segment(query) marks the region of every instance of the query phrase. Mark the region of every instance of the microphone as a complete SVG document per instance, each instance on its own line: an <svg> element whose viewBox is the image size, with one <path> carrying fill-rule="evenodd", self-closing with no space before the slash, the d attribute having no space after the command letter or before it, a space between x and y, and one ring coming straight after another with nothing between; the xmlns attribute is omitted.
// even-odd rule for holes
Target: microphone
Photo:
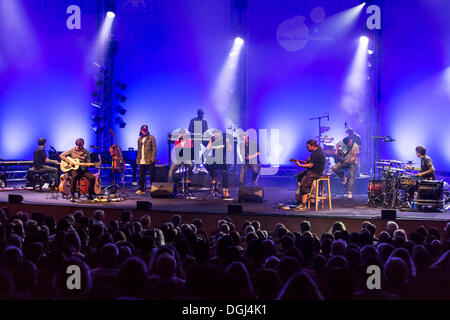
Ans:
<svg viewBox="0 0 450 320"><path fill-rule="evenodd" d="M101 148L97 146L90 145L90 148L99 149Z"/></svg>

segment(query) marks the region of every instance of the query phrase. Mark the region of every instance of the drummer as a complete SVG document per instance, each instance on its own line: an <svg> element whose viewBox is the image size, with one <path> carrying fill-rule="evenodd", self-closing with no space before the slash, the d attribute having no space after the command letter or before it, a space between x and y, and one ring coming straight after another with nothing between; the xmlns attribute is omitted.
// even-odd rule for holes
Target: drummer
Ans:
<svg viewBox="0 0 450 320"><path fill-rule="evenodd" d="M421 167L419 168L414 168L416 167L406 165L405 168L409 170L420 171L415 175L425 180L435 180L435 170L432 159L426 154L426 148L423 146L417 146L415 150L417 155L421 160Z"/></svg>

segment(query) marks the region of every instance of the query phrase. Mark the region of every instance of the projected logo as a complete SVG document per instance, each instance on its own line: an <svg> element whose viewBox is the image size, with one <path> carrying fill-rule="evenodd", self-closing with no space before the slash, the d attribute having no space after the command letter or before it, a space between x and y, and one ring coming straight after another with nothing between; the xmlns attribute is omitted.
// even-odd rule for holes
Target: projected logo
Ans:
<svg viewBox="0 0 450 320"><path fill-rule="evenodd" d="M277 29L277 38L278 42L286 51L293 52L298 51L302 49L306 46L309 41L317 39L311 34L319 32L317 28L312 28L312 33L306 23L306 17L302 16L296 16L282 22ZM324 20L325 20L326 14L324 8L320 7L315 7L310 13L309 17L313 24L318 24Z"/></svg>

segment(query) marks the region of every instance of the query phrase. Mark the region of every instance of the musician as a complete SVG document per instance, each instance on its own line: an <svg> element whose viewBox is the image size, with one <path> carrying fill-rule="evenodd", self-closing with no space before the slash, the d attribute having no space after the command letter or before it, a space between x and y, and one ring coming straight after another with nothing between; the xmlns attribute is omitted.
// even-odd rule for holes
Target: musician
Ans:
<svg viewBox="0 0 450 320"><path fill-rule="evenodd" d="M50 160L47 156L45 151L46 139L44 138L38 138L38 146L34 152L33 163L33 169L40 174L49 174L54 184L50 186L50 190L58 187L59 183L58 169L47 165L45 165L49 163L58 165L59 163L55 160Z"/></svg>
<svg viewBox="0 0 450 320"><path fill-rule="evenodd" d="M241 166L240 171L240 185L243 186L246 184L246 176L249 169L253 170L252 171L252 184L257 186L257 181L260 171L261 167L259 163L259 157L260 153L258 150L258 146L256 141L250 140L248 134L244 131L241 137L242 137L242 141L240 145L240 152L241 156L244 160L244 162Z"/></svg>
<svg viewBox="0 0 450 320"><path fill-rule="evenodd" d="M349 169L348 194L348 198L351 199L353 194L355 174L357 165L358 165L359 147L350 137L343 138L343 142L348 148L347 152L342 156L343 160L335 165L332 169L343 181L344 186L347 182L347 176L343 173L342 169L347 168ZM337 152L335 156L338 156Z"/></svg>
<svg viewBox="0 0 450 320"><path fill-rule="evenodd" d="M197 112L197 117L194 118L190 120L190 122L188 130L192 133L194 133L195 127L195 123L201 122L201 132L202 134L206 132L208 129L208 125L206 120L204 120L204 112L202 109L198 109Z"/></svg>
<svg viewBox="0 0 450 320"><path fill-rule="evenodd" d="M347 137L351 138L353 142L357 144L361 153L361 149L362 143L361 136L355 132L354 131L352 128L347 128L346 131Z"/></svg>
<svg viewBox="0 0 450 320"><path fill-rule="evenodd" d="M138 145L138 149L136 162L139 167L138 175L139 177L138 190L135 194L145 194L145 179L147 171L149 172L152 183L155 175L156 150L156 141L153 135L149 135L148 125L142 125L140 131L140 136L137 143Z"/></svg>
<svg viewBox="0 0 450 320"><path fill-rule="evenodd" d="M417 155L421 160L421 167L419 168L415 168L412 166L406 166L406 169L410 170L419 171L416 175L421 178L427 180L434 180L436 179L435 174L435 170L432 159L426 154L426 148L423 146L417 146L415 150Z"/></svg>
<svg viewBox="0 0 450 320"><path fill-rule="evenodd" d="M188 169L186 183L189 184L191 180L193 168L193 162L191 159L193 144L192 140L189 138L184 129L180 129L178 137L175 143L175 153L176 157L169 171L168 178L168 182L173 182L173 175L183 163Z"/></svg>
<svg viewBox="0 0 450 320"><path fill-rule="evenodd" d="M325 166L326 160L325 155L322 149L315 140L307 140L307 150L312 153L309 158L305 161L297 160L294 161L300 168L304 168L307 170L301 172L297 175L298 181L298 193L300 194L301 204L293 210L297 211L307 211L307 206L306 204L308 195L311 190L312 185L314 181L322 176Z"/></svg>
<svg viewBox="0 0 450 320"><path fill-rule="evenodd" d="M230 142L228 138L224 142L223 135L219 130L215 130L206 148L207 152L212 150L212 156L207 155L206 160L205 168L211 176L213 185L216 185L218 175L217 171L222 171L223 187L222 193L225 198L230 198L228 187L228 170L226 162L227 150L231 152L233 151Z"/></svg>
<svg viewBox="0 0 450 320"><path fill-rule="evenodd" d="M93 200L94 191L95 183L95 177L92 173L88 171L87 167L81 165L78 170L71 170L70 174L72 178L71 189L71 197L70 202L75 202L74 197L77 183L83 176L89 180L89 184L88 199ZM69 150L65 152L60 155L60 159L72 166L74 165L72 161L67 158L68 156L74 159L79 159L81 163L90 163L91 159L90 156L90 152L84 148L84 139L78 138L75 142L76 147Z"/></svg>

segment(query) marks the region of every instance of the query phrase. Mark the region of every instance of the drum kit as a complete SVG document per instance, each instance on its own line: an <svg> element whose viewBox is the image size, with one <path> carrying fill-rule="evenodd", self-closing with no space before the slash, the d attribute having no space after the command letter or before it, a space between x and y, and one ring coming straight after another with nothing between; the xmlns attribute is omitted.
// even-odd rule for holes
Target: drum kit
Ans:
<svg viewBox="0 0 450 320"><path fill-rule="evenodd" d="M410 166L414 165L412 161L404 162L396 160L382 160L376 162L378 169L381 169L381 179L374 179L370 180L368 190L368 205L375 207L406 209L417 209L430 208L437 209L442 208L444 203L443 198L443 181L427 180L419 180L418 176L406 169L406 165Z"/></svg>

